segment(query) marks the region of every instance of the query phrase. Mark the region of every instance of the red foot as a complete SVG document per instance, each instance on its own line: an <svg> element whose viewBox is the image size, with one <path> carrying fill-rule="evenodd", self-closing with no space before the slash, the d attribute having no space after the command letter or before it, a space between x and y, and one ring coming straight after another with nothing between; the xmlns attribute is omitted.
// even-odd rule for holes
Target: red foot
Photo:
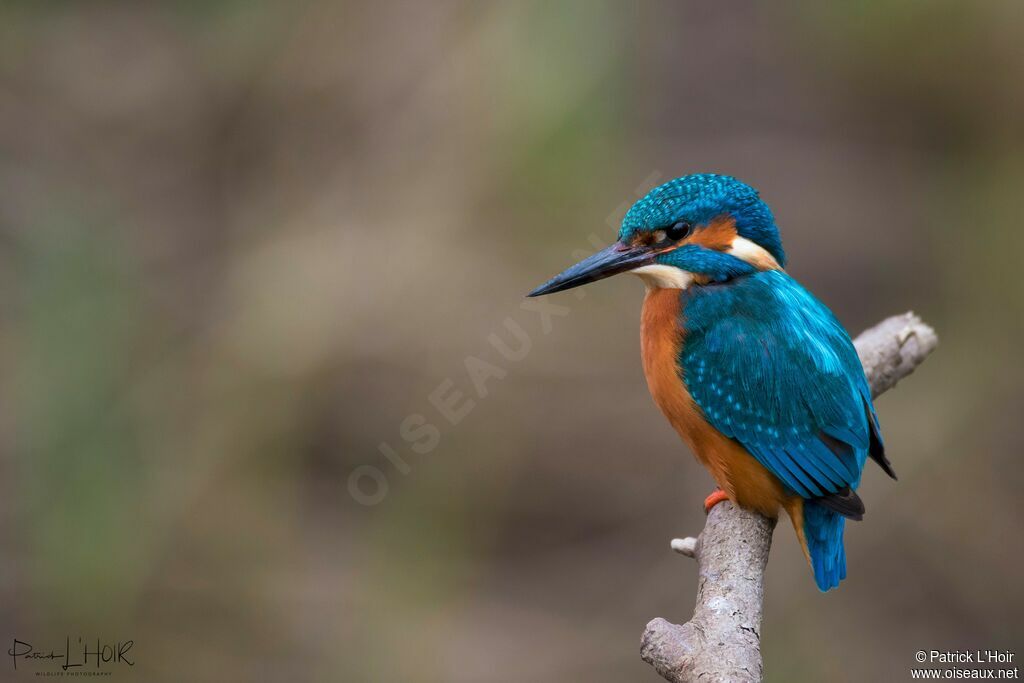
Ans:
<svg viewBox="0 0 1024 683"><path fill-rule="evenodd" d="M704 501L705 512L709 513L712 508L719 503L729 500L727 495L722 489L716 489Z"/></svg>

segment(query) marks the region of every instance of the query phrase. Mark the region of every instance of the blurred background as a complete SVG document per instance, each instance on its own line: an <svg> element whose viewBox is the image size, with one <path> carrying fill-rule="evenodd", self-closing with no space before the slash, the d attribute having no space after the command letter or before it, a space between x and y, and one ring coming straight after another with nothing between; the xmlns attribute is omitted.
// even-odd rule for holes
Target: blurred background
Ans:
<svg viewBox="0 0 1024 683"><path fill-rule="evenodd" d="M862 490L869 516L848 531L850 577L836 593L819 594L787 524L778 532L768 570L764 649L768 681L906 679L917 649L1021 649L1024 413L1024 286L1018 272L1024 247L1024 5L1018 2L715 3L637 2L52 2L9 0L0 5L0 380L0 636L60 650L66 636L134 641L135 668L114 678L154 681L659 681L638 656L640 633L650 618L688 619L695 594L696 563L668 552L669 538L699 532L711 482L652 404L641 372L638 339L642 283L619 277L524 308L523 294L613 235L626 208L654 184L694 171L726 172L756 185L777 214L794 275L827 303L854 334L887 316L913 308L939 330L940 350L877 405L899 483L870 466Z"/></svg>

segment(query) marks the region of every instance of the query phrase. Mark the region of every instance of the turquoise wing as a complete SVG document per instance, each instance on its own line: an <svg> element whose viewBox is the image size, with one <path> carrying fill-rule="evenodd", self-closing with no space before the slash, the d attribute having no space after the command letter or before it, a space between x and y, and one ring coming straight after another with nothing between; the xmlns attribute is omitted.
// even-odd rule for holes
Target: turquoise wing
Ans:
<svg viewBox="0 0 1024 683"><path fill-rule="evenodd" d="M722 285L697 288L683 295L686 341L679 361L688 390L710 424L728 437L736 439L789 489L803 498L816 499L846 516L860 518L864 507L852 491L858 486L866 458L870 453L889 471L866 379L850 337L829 310L794 280L781 271L765 271Z"/></svg>

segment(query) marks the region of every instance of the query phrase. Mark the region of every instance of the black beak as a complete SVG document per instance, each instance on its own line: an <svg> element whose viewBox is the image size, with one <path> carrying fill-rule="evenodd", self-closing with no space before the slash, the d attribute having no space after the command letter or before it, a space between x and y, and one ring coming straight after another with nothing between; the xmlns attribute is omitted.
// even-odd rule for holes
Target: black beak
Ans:
<svg viewBox="0 0 1024 683"><path fill-rule="evenodd" d="M652 262L654 254L650 247L644 246L632 247L621 242L617 242L574 265L531 292L526 296L533 297L566 290L636 268Z"/></svg>

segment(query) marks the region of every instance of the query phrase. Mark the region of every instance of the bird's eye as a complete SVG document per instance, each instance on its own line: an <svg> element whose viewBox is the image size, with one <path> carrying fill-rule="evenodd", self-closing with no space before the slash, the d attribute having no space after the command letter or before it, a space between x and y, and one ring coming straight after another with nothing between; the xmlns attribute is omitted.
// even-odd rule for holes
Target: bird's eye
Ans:
<svg viewBox="0 0 1024 683"><path fill-rule="evenodd" d="M688 221L679 221L669 228L666 235L674 241L680 240L688 236L692 231L693 227Z"/></svg>

